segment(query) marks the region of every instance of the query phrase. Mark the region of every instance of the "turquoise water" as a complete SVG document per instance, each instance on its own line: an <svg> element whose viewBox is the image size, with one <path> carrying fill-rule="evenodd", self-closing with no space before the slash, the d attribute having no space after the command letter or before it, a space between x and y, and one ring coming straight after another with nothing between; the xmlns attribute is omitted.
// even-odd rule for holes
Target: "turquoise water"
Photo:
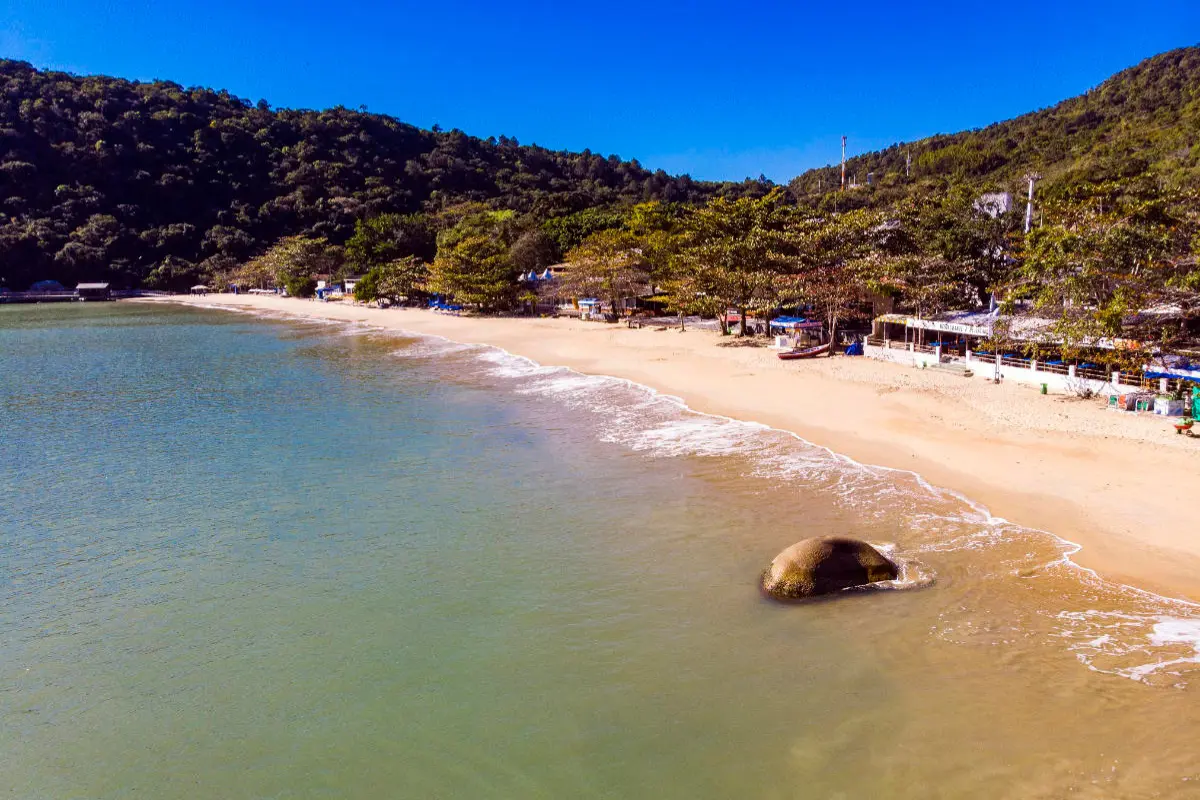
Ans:
<svg viewBox="0 0 1200 800"><path fill-rule="evenodd" d="M1019 530L906 474L864 468L774 430L698 415L635 385L540 367L493 350L354 328L149 304L0 307L0 753L0 790L14 797L934 797L1187 796L1200 777L1193 741L1200 715L1192 680L1200 622L1190 608L1099 582L1062 559L1071 547L1045 534ZM907 567L902 586L803 606L776 606L757 595L756 576L777 551L806 535L848 531L889 547Z"/></svg>

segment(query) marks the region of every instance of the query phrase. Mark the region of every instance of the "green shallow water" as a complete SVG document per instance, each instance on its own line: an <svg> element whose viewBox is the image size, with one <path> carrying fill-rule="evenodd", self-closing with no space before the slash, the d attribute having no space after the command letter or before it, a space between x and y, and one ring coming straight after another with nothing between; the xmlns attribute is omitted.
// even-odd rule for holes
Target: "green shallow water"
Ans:
<svg viewBox="0 0 1200 800"><path fill-rule="evenodd" d="M1193 610L1098 582L1060 560L1069 547L1046 535L1015 529L906 475L867 470L776 432L698 416L632 386L535 367L495 352L356 329L161 306L115 304L0 308L0 790L12 797L448 797L1200 797ZM790 607L765 602L754 589L757 573L779 549L806 535L849 531L887 545L934 585Z"/></svg>

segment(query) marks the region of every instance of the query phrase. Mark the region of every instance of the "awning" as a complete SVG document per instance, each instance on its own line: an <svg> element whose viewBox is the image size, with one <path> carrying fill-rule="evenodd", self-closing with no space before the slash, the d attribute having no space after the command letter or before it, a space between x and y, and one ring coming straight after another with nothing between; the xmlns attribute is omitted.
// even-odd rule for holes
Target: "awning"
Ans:
<svg viewBox="0 0 1200 800"><path fill-rule="evenodd" d="M1180 371L1148 371L1144 373L1144 378L1149 379L1180 379L1200 383L1200 373Z"/></svg>
<svg viewBox="0 0 1200 800"><path fill-rule="evenodd" d="M991 336L992 332L990 328L982 326L945 321L908 317L905 323L907 327L954 334L987 337Z"/></svg>
<svg viewBox="0 0 1200 800"><path fill-rule="evenodd" d="M819 321L811 321L801 317L780 316L775 318L770 321L770 326L788 329L814 329L823 328L823 323Z"/></svg>

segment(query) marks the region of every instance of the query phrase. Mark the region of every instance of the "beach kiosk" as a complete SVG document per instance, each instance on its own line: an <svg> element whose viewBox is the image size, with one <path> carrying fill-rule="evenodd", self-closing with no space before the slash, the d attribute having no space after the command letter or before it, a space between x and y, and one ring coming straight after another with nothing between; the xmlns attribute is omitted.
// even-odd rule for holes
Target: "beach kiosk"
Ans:
<svg viewBox="0 0 1200 800"><path fill-rule="evenodd" d="M603 316L601 312L602 302L595 298L583 298L578 301L580 312L580 318L584 320L602 320Z"/></svg>
<svg viewBox="0 0 1200 800"><path fill-rule="evenodd" d="M823 335L823 322L794 316L782 316L772 319L769 324L770 332L775 338L771 349L788 350L819 343Z"/></svg>

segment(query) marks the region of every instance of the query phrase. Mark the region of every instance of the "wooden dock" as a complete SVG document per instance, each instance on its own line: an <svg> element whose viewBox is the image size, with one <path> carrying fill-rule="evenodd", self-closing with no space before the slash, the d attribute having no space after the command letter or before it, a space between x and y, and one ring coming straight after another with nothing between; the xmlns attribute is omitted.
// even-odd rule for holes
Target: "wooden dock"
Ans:
<svg viewBox="0 0 1200 800"><path fill-rule="evenodd" d="M131 290L114 290L101 297L95 296L91 297L81 296L77 290L9 292L0 292L0 304L14 303L41 303L83 301L89 302L114 300L138 297L170 296L172 292L133 289Z"/></svg>
<svg viewBox="0 0 1200 800"><path fill-rule="evenodd" d="M9 292L0 293L0 304L15 303L42 303L75 301L79 299L75 291L70 290L62 291L43 291Z"/></svg>

